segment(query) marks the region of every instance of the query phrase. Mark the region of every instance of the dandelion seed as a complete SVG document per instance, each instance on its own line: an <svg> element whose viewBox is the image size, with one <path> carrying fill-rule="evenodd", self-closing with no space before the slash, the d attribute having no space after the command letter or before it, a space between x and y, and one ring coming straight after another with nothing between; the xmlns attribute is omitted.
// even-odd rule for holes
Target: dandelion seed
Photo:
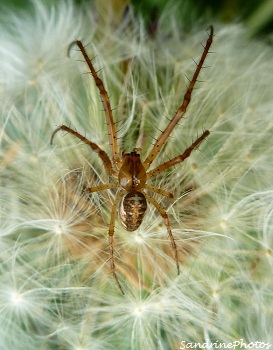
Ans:
<svg viewBox="0 0 273 350"><path fill-rule="evenodd" d="M14 305L19 305L19 306L24 304L24 300L21 294L17 292L13 292L11 295L11 300Z"/></svg>
<svg viewBox="0 0 273 350"><path fill-rule="evenodd" d="M141 234L137 234L133 237L135 238L135 242L139 244L143 244L145 240L144 239L142 235Z"/></svg>
<svg viewBox="0 0 273 350"><path fill-rule="evenodd" d="M59 224L54 228L54 232L58 235L66 234L67 232L67 231L64 225L60 224Z"/></svg>
<svg viewBox="0 0 273 350"><path fill-rule="evenodd" d="M220 222L220 227L224 229L226 229L228 225L228 223L227 219L225 219L223 218Z"/></svg>
<svg viewBox="0 0 273 350"><path fill-rule="evenodd" d="M137 307L134 311L134 315L137 317L141 317L145 311L145 309L141 306Z"/></svg>

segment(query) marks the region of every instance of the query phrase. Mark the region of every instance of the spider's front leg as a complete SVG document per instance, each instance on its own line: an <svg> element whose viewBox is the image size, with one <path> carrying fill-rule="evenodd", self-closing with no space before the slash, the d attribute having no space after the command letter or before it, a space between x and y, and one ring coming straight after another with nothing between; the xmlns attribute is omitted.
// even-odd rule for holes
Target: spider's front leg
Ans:
<svg viewBox="0 0 273 350"><path fill-rule="evenodd" d="M177 124L185 114L188 106L191 100L191 96L196 82L202 68L205 60L209 52L209 50L213 40L213 35L214 31L213 26L210 26L210 33L205 46L204 45L204 50L202 55L197 65L194 73L190 81L189 85L185 94L181 105L176 112L173 117L167 125L154 144L150 152L147 157L143 163L146 170L148 169L161 150L170 135Z"/></svg>
<svg viewBox="0 0 273 350"><path fill-rule="evenodd" d="M60 131L64 131L73 135L89 146L94 151L98 154L102 161L104 165L106 170L108 171L110 175L114 176L118 175L117 174L112 165L112 163L106 152L101 149L97 144L92 142L82 135L80 134L76 131L65 125L62 125L56 129L55 130L52 135L50 141L51 146L53 144L53 140L56 134Z"/></svg>
<svg viewBox="0 0 273 350"><path fill-rule="evenodd" d="M117 142L118 138L117 137L117 133L113 116L110 102L108 94L104 86L103 81L99 77L92 63L92 61L87 54L85 48L80 40L76 40L75 42L70 45L76 44L81 52L87 64L94 79L96 85L99 91L105 113L108 133L108 137L110 148L111 155L115 166L121 163L121 160L119 156L118 146Z"/></svg>
<svg viewBox="0 0 273 350"><path fill-rule="evenodd" d="M191 146L186 149L182 154L175 157L164 163L153 169L148 172L147 173L147 179L149 179L157 174L158 174L173 166L182 162L187 158L189 157L193 150L197 148L199 145L210 133L207 129L206 131L204 131L202 135L195 140L191 145Z"/></svg>

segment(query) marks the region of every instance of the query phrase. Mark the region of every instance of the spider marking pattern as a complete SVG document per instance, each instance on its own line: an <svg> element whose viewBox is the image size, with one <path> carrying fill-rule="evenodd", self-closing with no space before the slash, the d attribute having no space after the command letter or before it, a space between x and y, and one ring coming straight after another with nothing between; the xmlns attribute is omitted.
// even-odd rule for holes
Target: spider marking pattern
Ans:
<svg viewBox="0 0 273 350"><path fill-rule="evenodd" d="M156 167L149 170L150 166L157 156L166 142L171 133L186 111L191 99L192 92L213 40L213 27L210 25L210 32L200 59L196 67L195 71L190 81L182 102L172 118L156 140L144 161L141 160L139 149L135 148L130 153L120 152L117 143L117 133L108 94L101 79L99 77L81 41L77 40L71 44L77 45L85 60L93 77L101 98L105 114L106 120L111 157L97 145L66 125L59 126L52 134L50 143L52 144L55 134L60 131L64 131L73 135L86 144L95 152L96 152L102 161L106 170L115 181L88 188L86 191L90 192L95 192L118 188L111 212L108 234L109 244L109 258L111 271L119 289L124 294L123 288L120 283L116 272L114 254L114 229L117 210L122 225L126 230L131 232L136 230L140 225L143 219L147 206L147 201L152 204L163 218L171 244L177 268L178 276L180 271L177 246L173 236L168 216L166 212L156 200L145 191L146 190L157 193L166 197L173 198L171 193L163 189L148 184L147 181L151 179L156 175L181 162L188 158L193 150L197 148L200 144L210 133L207 129L181 154L167 161Z"/></svg>

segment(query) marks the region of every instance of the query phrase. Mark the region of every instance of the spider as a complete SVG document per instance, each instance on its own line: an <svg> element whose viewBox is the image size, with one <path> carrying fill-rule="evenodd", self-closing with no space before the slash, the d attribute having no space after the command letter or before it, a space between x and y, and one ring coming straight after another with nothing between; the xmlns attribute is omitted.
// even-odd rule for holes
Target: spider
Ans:
<svg viewBox="0 0 273 350"><path fill-rule="evenodd" d="M119 289L123 295L124 293L116 272L114 254L114 228L117 209L118 211L121 224L128 232L133 232L140 226L147 208L147 201L151 203L157 210L163 219L171 242L171 246L174 254L178 276L180 271L177 246L171 230L169 219L167 213L155 199L148 194L145 190L151 191L173 199L173 194L163 189L148 184L147 181L151 179L156 175L175 165L180 163L190 156L191 153L210 133L207 129L181 154L149 170L152 163L158 155L173 130L185 113L190 102L193 89L208 53L213 40L213 27L210 25L210 32L200 60L190 81L182 102L172 118L156 140L146 158L142 160L138 149L134 148L130 153L120 152L117 143L117 133L108 94L102 81L95 70L91 60L87 54L82 42L78 40L70 45L77 45L85 60L95 81L95 83L99 91L105 113L106 119L111 158L96 144L87 139L76 131L65 125L61 125L53 132L50 142L52 145L55 134L61 130L73 135L86 144L99 156L103 163L105 168L114 181L85 189L89 192L95 192L118 188L118 190L112 207L108 233L109 245L109 258L111 271Z"/></svg>

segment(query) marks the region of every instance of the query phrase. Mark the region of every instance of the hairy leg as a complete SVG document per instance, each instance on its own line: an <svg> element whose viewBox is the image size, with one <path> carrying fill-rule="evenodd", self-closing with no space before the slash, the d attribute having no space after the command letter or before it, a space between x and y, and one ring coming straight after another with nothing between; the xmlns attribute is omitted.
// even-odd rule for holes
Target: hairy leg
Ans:
<svg viewBox="0 0 273 350"><path fill-rule="evenodd" d="M108 132L108 136L111 154L113 158L114 164L118 164L121 163L118 150L117 141L117 135L114 121L112 111L108 94L101 79L99 78L90 58L89 57L81 41L77 40L77 41L73 42L78 46L90 70L100 94L103 105L104 111L105 111L107 128Z"/></svg>
<svg viewBox="0 0 273 350"><path fill-rule="evenodd" d="M142 192L150 203L154 205L161 215L164 221L165 225L167 229L168 234L171 241L171 245L174 252L177 269L178 275L180 274L180 270L178 256L178 252L176 244L172 233L168 216L166 212L155 199L150 196L146 193Z"/></svg>
<svg viewBox="0 0 273 350"><path fill-rule="evenodd" d="M176 112L173 117L168 124L165 129L160 135L153 146L150 152L145 160L143 164L146 170L148 169L152 162L160 151L171 133L177 124L185 113L190 102L193 89L203 65L206 57L209 52L209 49L212 43L213 39L213 28L211 25L210 30L209 38L208 38L202 55L197 66L194 74L190 82L187 90L184 96L183 101L181 105Z"/></svg>
<svg viewBox="0 0 273 350"><path fill-rule="evenodd" d="M50 144L52 144L55 136L57 132L62 131L60 130L65 131L73 135L91 147L91 149L97 153L101 159L106 169L110 174L111 175L116 177L117 173L113 168L110 158L108 156L97 144L90 141L86 138L74 130L69 127L66 126L66 125L62 125L56 129L53 133L51 137Z"/></svg>
<svg viewBox="0 0 273 350"><path fill-rule="evenodd" d="M115 271L114 252L114 244L113 240L115 224L116 214L117 209L119 202L121 198L126 192L125 190L121 190L121 191L117 193L114 203L112 207L111 216L109 227L108 235L109 239L109 256L111 271L122 294L125 294L118 279L117 275Z"/></svg>
<svg viewBox="0 0 273 350"><path fill-rule="evenodd" d="M173 166L182 162L187 158L189 157L191 153L210 133L207 129L203 134L194 141L191 146L186 149L183 153L183 154L177 156L164 163L153 169L148 172L147 173L147 179L148 179Z"/></svg>

